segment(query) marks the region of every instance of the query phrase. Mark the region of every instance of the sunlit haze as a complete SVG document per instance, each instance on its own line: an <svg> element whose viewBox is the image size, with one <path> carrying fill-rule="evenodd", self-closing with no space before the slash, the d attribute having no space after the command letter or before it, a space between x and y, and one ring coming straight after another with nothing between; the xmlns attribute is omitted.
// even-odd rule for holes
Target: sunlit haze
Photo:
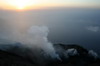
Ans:
<svg viewBox="0 0 100 66"><path fill-rule="evenodd" d="M0 0L0 8L5 9L31 9L45 7L56 7L54 6L59 7L60 5L60 7L64 6L65 8L65 6L68 7L99 7L100 5L99 4L100 0Z"/></svg>

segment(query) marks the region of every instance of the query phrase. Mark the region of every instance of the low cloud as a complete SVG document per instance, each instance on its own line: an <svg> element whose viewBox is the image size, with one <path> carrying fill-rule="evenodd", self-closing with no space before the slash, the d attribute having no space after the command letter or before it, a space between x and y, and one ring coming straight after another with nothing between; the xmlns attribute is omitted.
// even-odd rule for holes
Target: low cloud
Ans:
<svg viewBox="0 0 100 66"><path fill-rule="evenodd" d="M98 26L90 26L86 28L88 30L94 32L98 32L100 27Z"/></svg>

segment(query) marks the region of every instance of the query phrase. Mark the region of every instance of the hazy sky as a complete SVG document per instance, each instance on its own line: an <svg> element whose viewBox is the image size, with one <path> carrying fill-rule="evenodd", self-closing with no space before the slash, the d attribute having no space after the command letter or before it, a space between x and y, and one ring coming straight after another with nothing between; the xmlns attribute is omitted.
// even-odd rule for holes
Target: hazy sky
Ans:
<svg viewBox="0 0 100 66"><path fill-rule="evenodd" d="M36 8L38 6L42 6L40 7L44 6L46 7L49 6L72 6L73 7L74 6L83 7L81 6L85 7L83 6L88 7L99 7L100 5L100 0L0 0L0 7L3 8L9 9L10 8L15 9L13 8L21 9L25 8L29 6L33 6L30 8Z"/></svg>

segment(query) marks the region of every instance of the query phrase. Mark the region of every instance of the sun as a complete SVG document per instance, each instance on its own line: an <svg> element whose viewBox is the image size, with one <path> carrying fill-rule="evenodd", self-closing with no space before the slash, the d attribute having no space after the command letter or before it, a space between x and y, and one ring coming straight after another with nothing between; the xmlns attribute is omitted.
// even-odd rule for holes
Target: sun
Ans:
<svg viewBox="0 0 100 66"><path fill-rule="evenodd" d="M28 7L36 4L36 0L35 1L33 0L9 0L8 3L12 6L17 9L26 9Z"/></svg>

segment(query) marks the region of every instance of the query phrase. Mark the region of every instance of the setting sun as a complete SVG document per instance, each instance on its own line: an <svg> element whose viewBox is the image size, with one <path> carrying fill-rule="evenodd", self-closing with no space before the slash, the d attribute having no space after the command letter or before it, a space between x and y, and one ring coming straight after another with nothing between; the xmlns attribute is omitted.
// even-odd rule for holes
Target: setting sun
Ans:
<svg viewBox="0 0 100 66"><path fill-rule="evenodd" d="M8 3L10 5L17 9L26 9L28 7L36 4L36 1L30 0L9 0Z"/></svg>
<svg viewBox="0 0 100 66"><path fill-rule="evenodd" d="M25 1L21 0L21 1L16 0L16 1L12 3L10 3L18 9L24 9L27 5L28 7L28 4L26 0Z"/></svg>

